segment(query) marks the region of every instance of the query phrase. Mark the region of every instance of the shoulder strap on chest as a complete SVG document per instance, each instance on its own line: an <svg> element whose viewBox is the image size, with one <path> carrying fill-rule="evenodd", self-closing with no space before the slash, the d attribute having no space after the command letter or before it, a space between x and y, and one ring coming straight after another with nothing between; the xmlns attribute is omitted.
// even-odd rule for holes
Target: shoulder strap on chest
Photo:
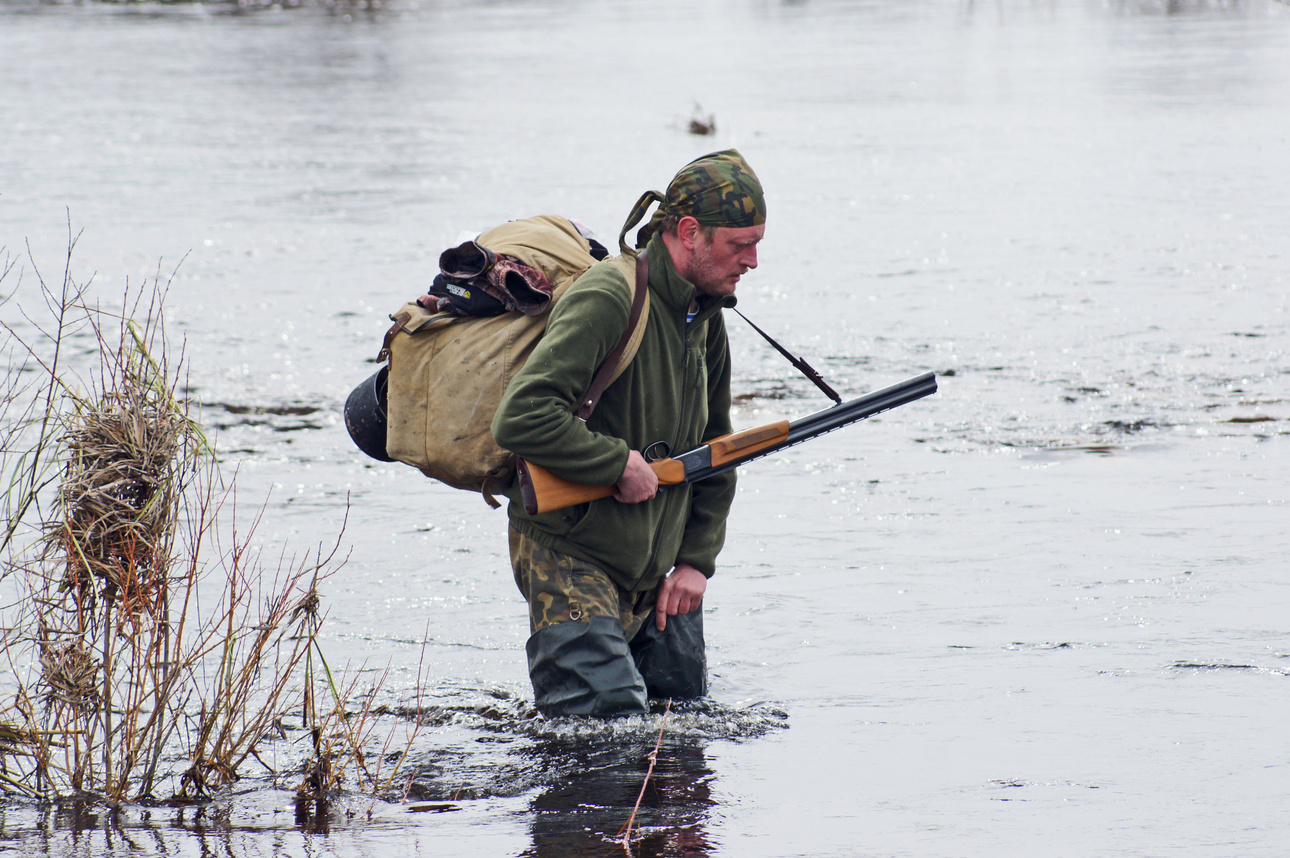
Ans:
<svg viewBox="0 0 1290 858"><path fill-rule="evenodd" d="M635 258L634 294L627 325L618 343L608 355L593 379L592 383L580 401L576 416L585 421L590 415L607 387L624 371L636 354L643 336L648 316L648 258L643 250ZM627 264L625 260L619 263L621 268Z"/></svg>

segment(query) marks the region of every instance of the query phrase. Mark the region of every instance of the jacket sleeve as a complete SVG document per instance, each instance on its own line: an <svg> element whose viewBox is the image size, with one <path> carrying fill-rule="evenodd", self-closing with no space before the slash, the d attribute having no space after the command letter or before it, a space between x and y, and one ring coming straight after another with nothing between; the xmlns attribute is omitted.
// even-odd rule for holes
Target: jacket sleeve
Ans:
<svg viewBox="0 0 1290 858"><path fill-rule="evenodd" d="M676 562L690 564L709 578L715 573L717 556L724 544L727 518L736 490L736 470L732 470L692 485L690 514ZM730 390L731 368L725 327L720 312L709 320L707 349L708 389L708 421L703 434L704 441L732 432L730 418L731 396Z"/></svg>
<svg viewBox="0 0 1290 858"><path fill-rule="evenodd" d="M554 305L544 333L525 364L510 383L490 427L499 446L568 480L608 486L617 483L626 465L629 451L626 441L589 430L586 423L575 416L576 403L590 385L599 366L620 339L626 327L630 309L626 281L609 266L603 264L589 271Z"/></svg>

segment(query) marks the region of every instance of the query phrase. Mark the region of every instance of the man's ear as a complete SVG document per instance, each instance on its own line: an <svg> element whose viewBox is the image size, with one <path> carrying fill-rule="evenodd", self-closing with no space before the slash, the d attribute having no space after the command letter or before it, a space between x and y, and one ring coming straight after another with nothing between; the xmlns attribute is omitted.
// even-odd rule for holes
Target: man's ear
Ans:
<svg viewBox="0 0 1290 858"><path fill-rule="evenodd" d="M702 227L694 217L686 216L680 219L677 226L677 237L684 248L688 251L693 251L697 245L702 234Z"/></svg>

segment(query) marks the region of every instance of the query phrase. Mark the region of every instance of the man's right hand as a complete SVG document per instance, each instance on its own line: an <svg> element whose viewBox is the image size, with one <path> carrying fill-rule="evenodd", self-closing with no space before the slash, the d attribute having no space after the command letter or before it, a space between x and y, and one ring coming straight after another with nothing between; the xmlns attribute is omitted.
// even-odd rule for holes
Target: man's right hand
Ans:
<svg viewBox="0 0 1290 858"><path fill-rule="evenodd" d="M658 476L637 450L631 450L625 469L616 486L616 491L613 496L615 500L624 503L638 503L652 499L656 495L658 487Z"/></svg>

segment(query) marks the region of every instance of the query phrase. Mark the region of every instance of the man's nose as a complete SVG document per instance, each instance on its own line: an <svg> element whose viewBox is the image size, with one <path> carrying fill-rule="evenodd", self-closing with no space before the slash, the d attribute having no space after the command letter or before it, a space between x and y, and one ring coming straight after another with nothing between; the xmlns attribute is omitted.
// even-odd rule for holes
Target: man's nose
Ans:
<svg viewBox="0 0 1290 858"><path fill-rule="evenodd" d="M756 246L749 247L740 257L738 262L749 269L754 269L758 266L757 250Z"/></svg>

